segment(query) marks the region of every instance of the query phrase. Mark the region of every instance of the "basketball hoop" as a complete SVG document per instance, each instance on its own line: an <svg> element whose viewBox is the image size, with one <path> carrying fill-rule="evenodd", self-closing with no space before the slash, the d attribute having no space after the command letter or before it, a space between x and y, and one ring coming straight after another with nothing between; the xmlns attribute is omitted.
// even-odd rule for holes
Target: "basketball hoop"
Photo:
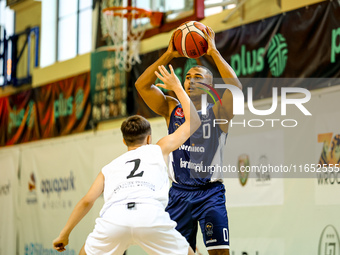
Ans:
<svg viewBox="0 0 340 255"><path fill-rule="evenodd" d="M159 12L154 12L139 8L133 7L128 7L114 6L103 9L103 15L107 28L108 33L112 39L113 43L112 51L115 51L115 64L120 70L131 71L132 66L137 62L141 63L139 56L139 51L140 41L144 34L149 22L145 22L145 18L149 19L152 26L158 26L161 24L163 13Z"/></svg>

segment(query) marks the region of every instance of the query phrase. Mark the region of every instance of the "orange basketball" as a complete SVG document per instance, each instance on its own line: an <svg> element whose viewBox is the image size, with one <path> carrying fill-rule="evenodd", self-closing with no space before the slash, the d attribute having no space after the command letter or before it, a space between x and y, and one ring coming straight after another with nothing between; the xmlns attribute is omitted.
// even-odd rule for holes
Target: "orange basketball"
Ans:
<svg viewBox="0 0 340 255"><path fill-rule="evenodd" d="M205 35L203 31L207 29L205 25L199 22L195 21L184 22L175 32L174 35L174 46L177 51L183 56L190 58L197 58L203 55L207 52L208 44Z"/></svg>

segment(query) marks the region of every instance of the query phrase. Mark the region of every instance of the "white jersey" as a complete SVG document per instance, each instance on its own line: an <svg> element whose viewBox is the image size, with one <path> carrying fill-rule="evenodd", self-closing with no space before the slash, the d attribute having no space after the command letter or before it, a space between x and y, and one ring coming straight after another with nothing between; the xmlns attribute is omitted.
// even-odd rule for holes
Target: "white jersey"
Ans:
<svg viewBox="0 0 340 255"><path fill-rule="evenodd" d="M104 167L103 166L102 172L105 178L104 189L104 199L105 203L100 213L101 217L108 208L115 204L125 204L129 202L142 203L158 204L165 208L168 202L168 197L169 183L167 169L160 146L156 145L145 145L133 150L129 151L120 156Z"/></svg>
<svg viewBox="0 0 340 255"><path fill-rule="evenodd" d="M85 252L89 255L112 254L122 254L132 245L139 245L143 250L149 254L167 255L172 254L184 255L188 254L189 245L185 238L175 229L177 223L170 219L169 215L165 210L168 200L169 181L167 171L167 167L164 161L161 149L158 145L145 145L133 150L129 151L114 160L103 168L102 172L105 178L104 187L104 197L105 203L101 211L101 215L96 220L96 224L93 232L89 234L85 243Z"/></svg>

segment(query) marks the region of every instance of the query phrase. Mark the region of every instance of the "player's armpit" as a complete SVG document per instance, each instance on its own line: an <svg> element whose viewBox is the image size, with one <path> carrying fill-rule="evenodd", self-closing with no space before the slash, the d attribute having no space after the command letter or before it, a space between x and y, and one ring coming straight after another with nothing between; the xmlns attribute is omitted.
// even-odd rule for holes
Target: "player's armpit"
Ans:
<svg viewBox="0 0 340 255"><path fill-rule="evenodd" d="M162 116L166 117L169 111L169 107L167 103L166 105L167 100L163 92L153 84L155 83L157 77L154 72L157 71L159 66L165 65L171 61L174 56L172 52L167 52L165 53L142 73L142 75L136 80L135 87L146 103L153 111Z"/></svg>

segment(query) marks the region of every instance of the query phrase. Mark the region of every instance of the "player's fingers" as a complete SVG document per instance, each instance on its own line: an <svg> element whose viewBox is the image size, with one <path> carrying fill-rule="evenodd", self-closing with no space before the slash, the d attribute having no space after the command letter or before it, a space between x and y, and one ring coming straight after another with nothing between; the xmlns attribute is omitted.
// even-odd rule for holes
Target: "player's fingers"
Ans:
<svg viewBox="0 0 340 255"><path fill-rule="evenodd" d="M171 37L170 42L173 42L174 38L174 37L176 30L172 33Z"/></svg>
<svg viewBox="0 0 340 255"><path fill-rule="evenodd" d="M169 74L164 66L163 65L158 67L160 71L160 73L164 76L170 75Z"/></svg>
<svg viewBox="0 0 340 255"><path fill-rule="evenodd" d="M155 85L158 87L160 87L166 89L166 88L165 84L164 84L159 83Z"/></svg>
<svg viewBox="0 0 340 255"><path fill-rule="evenodd" d="M203 31L207 32L205 34L209 37L213 36L212 35L212 31L211 28L207 26L205 30Z"/></svg>
<svg viewBox="0 0 340 255"><path fill-rule="evenodd" d="M58 251L62 251L65 250L64 246L54 246L54 249Z"/></svg>
<svg viewBox="0 0 340 255"><path fill-rule="evenodd" d="M214 35L214 30L210 27L208 27L208 30L211 35Z"/></svg>
<svg viewBox="0 0 340 255"><path fill-rule="evenodd" d="M163 76L161 75L156 71L154 72L155 74L159 79L163 80Z"/></svg>
<svg viewBox="0 0 340 255"><path fill-rule="evenodd" d="M174 74L174 72L173 68L171 64L169 64L169 66L171 74Z"/></svg>
<svg viewBox="0 0 340 255"><path fill-rule="evenodd" d="M54 242L53 245L55 248L60 248L63 244L59 242Z"/></svg>
<svg viewBox="0 0 340 255"><path fill-rule="evenodd" d="M206 28L202 30L204 34L209 36L209 30L207 26Z"/></svg>

